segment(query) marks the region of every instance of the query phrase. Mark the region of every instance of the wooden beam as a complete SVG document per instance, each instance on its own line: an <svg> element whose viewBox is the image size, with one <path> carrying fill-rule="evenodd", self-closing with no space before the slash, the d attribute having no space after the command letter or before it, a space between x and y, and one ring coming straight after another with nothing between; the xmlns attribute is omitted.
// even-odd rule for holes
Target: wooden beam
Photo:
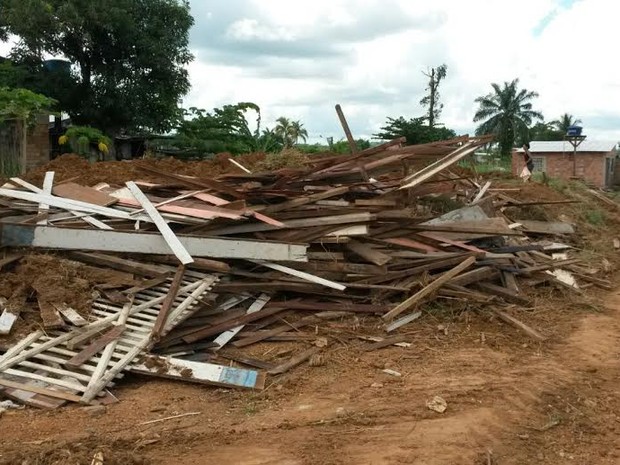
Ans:
<svg viewBox="0 0 620 465"><path fill-rule="evenodd" d="M75 369L79 368L99 352L103 350L111 342L118 339L122 335L126 328L125 324L120 324L115 326L100 337L94 340L86 347L65 363L65 366Z"/></svg>
<svg viewBox="0 0 620 465"><path fill-rule="evenodd" d="M0 246L27 247L72 250L90 250L94 251L166 255L170 254L170 248L162 236L158 234L117 231L94 230L5 224L0 224ZM201 257L238 259L259 259L278 261L307 261L305 245L241 239L219 238L195 236L176 236L190 255Z"/></svg>
<svg viewBox="0 0 620 465"><path fill-rule="evenodd" d="M532 328L514 317L504 312L497 309L493 309L493 312L501 319L505 322L515 327L520 330L526 334L530 337L538 341L543 341L547 339L545 337L537 331Z"/></svg>
<svg viewBox="0 0 620 465"><path fill-rule="evenodd" d="M339 103L335 107L336 111L349 145L350 150L353 155L357 154L358 152L357 146L350 129L347 121Z"/></svg>
<svg viewBox="0 0 620 465"><path fill-rule="evenodd" d="M161 215L146 196L133 181L125 183L132 194L149 216L155 224L172 251L183 265L191 264L193 260L191 256Z"/></svg>
<svg viewBox="0 0 620 465"><path fill-rule="evenodd" d="M255 260L251 260L253 263L270 268L283 273L300 278L313 283L318 284L341 291L345 291L346 286L342 284L319 277L311 274L278 264Z"/></svg>
<svg viewBox="0 0 620 465"><path fill-rule="evenodd" d="M455 277L475 263L475 257L470 257L449 271L445 272L431 283L409 298L395 307L382 318L386 320L390 320L417 304L421 301L435 292L444 285L448 283L451 279Z"/></svg>
<svg viewBox="0 0 620 465"><path fill-rule="evenodd" d="M171 309L178 294L178 292L185 274L185 265L180 265L177 269L171 285L164 301L163 301L156 320L151 333L151 340L153 344L159 341L161 333L168 318Z"/></svg>
<svg viewBox="0 0 620 465"><path fill-rule="evenodd" d="M373 264L380 266L384 265L390 261L392 257L374 249L368 245L354 240L350 240L345 246L345 247L356 255Z"/></svg>
<svg viewBox="0 0 620 465"><path fill-rule="evenodd" d="M46 195L51 195L53 186L54 178L54 171L48 171L45 175L43 183L43 187L42 192ZM36 223L42 225L47 225L47 216L50 206L44 203L40 203L38 215L44 217Z"/></svg>
<svg viewBox="0 0 620 465"><path fill-rule="evenodd" d="M268 371L269 374L274 375L285 373L285 372L309 359L314 355L321 351L321 347L312 347L292 357L288 360L277 366L273 368Z"/></svg>

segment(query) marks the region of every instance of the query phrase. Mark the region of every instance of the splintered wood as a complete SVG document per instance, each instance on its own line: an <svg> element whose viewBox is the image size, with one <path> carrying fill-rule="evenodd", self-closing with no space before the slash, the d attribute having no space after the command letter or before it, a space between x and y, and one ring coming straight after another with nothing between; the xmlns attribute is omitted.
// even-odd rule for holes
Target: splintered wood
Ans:
<svg viewBox="0 0 620 465"><path fill-rule="evenodd" d="M551 285L581 293L577 281L605 287L606 282L585 271L568 254L561 259L552 254L570 247L546 239L565 238L575 232L572 224L526 220L508 215L506 207L526 205L491 187L491 182L470 179L456 164L490 141L490 137L464 137L405 147L401 138L363 151L357 149L340 108L339 113L350 143L351 155L313 159L303 168L224 175L216 179L195 178L139 166L154 182L129 181L125 186L82 186L78 179L55 185L52 173L41 188L16 178L0 188L0 245L10 250L5 258L0 257L0 274L20 265L21 254L11 253L11 247L53 249L75 260L130 276L122 283L100 283L90 314L79 313L64 302L49 301L31 289L14 289L11 295L0 296L0 334L10 334L17 320L35 312L40 318L39 328L11 346L0 360L0 389L3 394L26 404L49 408L68 402L96 403L127 371L219 386L261 389L267 375L278 376L304 363L321 366L333 342L350 336L329 337L351 317L362 314L382 323L372 343L359 347L367 351L406 344L407 336L391 333L417 322L434 309L434 303L487 306L499 319L539 341L545 338L542 332L518 320L513 309L534 304L526 292L534 286ZM296 342L298 349L260 359L242 351L255 344L274 345L281 341Z"/></svg>

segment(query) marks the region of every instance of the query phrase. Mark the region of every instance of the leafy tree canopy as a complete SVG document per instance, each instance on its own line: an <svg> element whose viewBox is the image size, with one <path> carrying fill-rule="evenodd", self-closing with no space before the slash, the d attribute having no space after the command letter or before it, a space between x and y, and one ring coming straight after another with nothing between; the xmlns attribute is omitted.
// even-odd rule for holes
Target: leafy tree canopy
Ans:
<svg viewBox="0 0 620 465"><path fill-rule="evenodd" d="M175 137L168 143L188 155L204 155L222 152L237 154L258 151L274 151L282 148L279 138L269 129L261 130L261 118L260 109L256 104L249 102L243 102L233 105L226 105L220 108L216 108L209 112L201 109L193 108L186 112L187 118L178 125ZM250 129L246 114L249 110L257 114L255 131Z"/></svg>
<svg viewBox="0 0 620 465"><path fill-rule="evenodd" d="M540 112L533 110L532 100L538 97L538 93L519 88L519 79L508 82L504 82L502 86L492 83L493 92L478 98L474 101L480 105L474 117L474 122L481 122L477 129L475 134L494 134L500 146L500 155L508 157L517 139L525 141L529 138L528 134L529 128L535 120L542 120L543 116Z"/></svg>
<svg viewBox="0 0 620 465"><path fill-rule="evenodd" d="M32 126L36 121L37 116L43 112L48 111L54 105L55 101L49 98L26 89L17 88L13 89L6 87L0 87L0 122L11 120L22 120L28 125Z"/></svg>
<svg viewBox="0 0 620 465"><path fill-rule="evenodd" d="M0 9L4 21L3 34L10 33L19 37L19 44L12 52L11 58L31 75L37 75L42 69L44 56L49 55L67 58L72 64L72 72L64 78L71 80L68 87L66 82L46 93L59 99L63 110L69 113L75 123L99 127L112 134L125 130L146 129L161 132L169 131L182 115L178 106L180 99L190 88L186 66L193 58L188 47L188 32L193 23L187 0L0 0ZM61 92L63 88L71 90L66 95Z"/></svg>
<svg viewBox="0 0 620 465"><path fill-rule="evenodd" d="M454 130L441 126L436 126L432 127L426 124L426 117L412 118L408 120L401 116L397 119L388 117L385 126L381 128L380 132L374 135L376 139L389 140L405 136L407 144L420 144L453 138L457 135Z"/></svg>

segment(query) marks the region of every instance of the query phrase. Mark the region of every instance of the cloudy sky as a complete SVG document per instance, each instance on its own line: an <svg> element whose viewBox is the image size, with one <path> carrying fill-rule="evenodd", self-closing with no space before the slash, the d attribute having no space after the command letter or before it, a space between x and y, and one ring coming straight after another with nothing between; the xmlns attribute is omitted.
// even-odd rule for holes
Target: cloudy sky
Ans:
<svg viewBox="0 0 620 465"><path fill-rule="evenodd" d="M302 120L314 141L326 136L343 137L334 109L336 102L342 105L355 135L367 137L376 132L388 116L416 117L424 113L418 104L426 84L423 72L429 67L448 64L448 75L440 90L444 109L441 121L460 132L473 132L474 98L490 91L490 83L520 78L523 86L540 94L535 106L551 121L566 111L582 119L587 134L592 138L620 140L620 60L611 51L619 39L620 2L612 0L429 0L190 0L195 23L190 42L196 58L190 69L193 88L184 104L207 108L240 101L252 101L260 105L266 124L282 115Z"/></svg>
<svg viewBox="0 0 620 465"><path fill-rule="evenodd" d="M192 89L183 104L208 109L230 103L253 101L261 107L265 125L270 126L279 115L301 120L309 132L311 142L331 136L336 140L344 138L333 107L337 103L342 104L355 137L371 137L390 116L416 117L424 114L419 104L426 85L424 70L445 63L449 72L440 89L444 110L440 121L461 133L474 133L475 98L491 91L490 84L519 78L523 87L541 94L535 105L550 121L567 112L581 118L589 138L620 140L620 62L615 49L619 39L620 2L613 0L266 0L190 0L196 24L191 32L191 47L196 59L190 66ZM0 44L0 52L4 52L7 44Z"/></svg>

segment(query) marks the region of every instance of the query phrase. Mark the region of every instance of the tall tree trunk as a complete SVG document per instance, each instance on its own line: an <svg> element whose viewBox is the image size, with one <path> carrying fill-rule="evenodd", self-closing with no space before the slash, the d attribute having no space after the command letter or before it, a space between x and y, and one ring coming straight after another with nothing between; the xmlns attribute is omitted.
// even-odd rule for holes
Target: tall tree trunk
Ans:
<svg viewBox="0 0 620 465"><path fill-rule="evenodd" d="M435 83L435 68L432 68L430 82L430 94L429 113L429 117L428 119L430 128L434 126L435 112L435 107L436 91L437 87Z"/></svg>

